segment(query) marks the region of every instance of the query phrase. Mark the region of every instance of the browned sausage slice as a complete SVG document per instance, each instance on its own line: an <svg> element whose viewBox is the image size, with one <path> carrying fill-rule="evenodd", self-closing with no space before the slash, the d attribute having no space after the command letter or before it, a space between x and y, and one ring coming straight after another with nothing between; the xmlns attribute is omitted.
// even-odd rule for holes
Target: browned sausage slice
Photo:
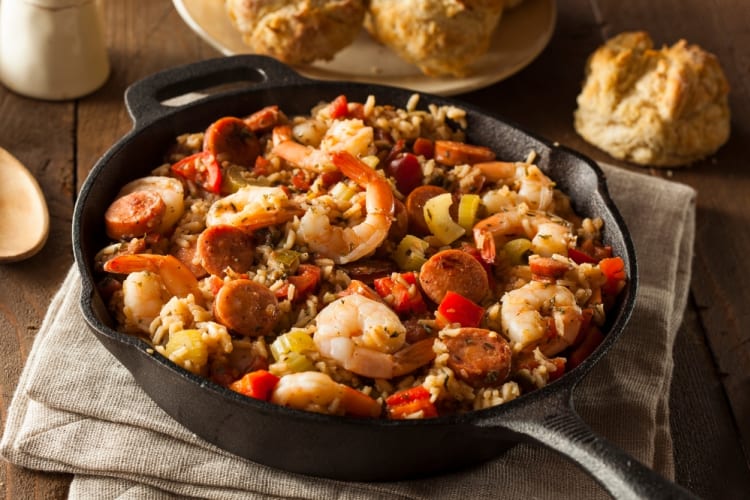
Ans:
<svg viewBox="0 0 750 500"><path fill-rule="evenodd" d="M156 191L144 190L130 193L115 200L108 208L105 213L105 227L107 235L113 239L119 240L142 236L159 228L163 217L166 212L166 204Z"/></svg>
<svg viewBox="0 0 750 500"><path fill-rule="evenodd" d="M425 221L423 208L425 204L429 199L448 192L444 189L437 186L429 185L424 185L416 188L410 192L406 199L406 208L408 219L408 224L409 232L418 236L430 234L430 231Z"/></svg>
<svg viewBox="0 0 750 500"><path fill-rule="evenodd" d="M217 293L214 305L214 313L219 323L240 334L256 337L270 334L278 318L278 303L273 293L266 287L251 280L239 279L226 283Z"/></svg>
<svg viewBox="0 0 750 500"><path fill-rule="evenodd" d="M211 274L221 276L225 274L227 268L231 268L234 272L241 273L251 270L254 260L255 243L252 235L242 229L229 225L216 225L208 228L202 232L198 239L197 251L203 267Z"/></svg>
<svg viewBox="0 0 750 500"><path fill-rule="evenodd" d="M471 300L476 303L480 303L487 293L489 285L487 273L481 264L468 253L455 249L451 249L438 252L427 260L419 272L419 280L421 288L430 299L436 303L440 303L446 293L450 290L459 294Z"/></svg>
<svg viewBox="0 0 750 500"><path fill-rule="evenodd" d="M212 123L206 131L204 138L204 150L213 154L220 161L229 161L235 164L251 168L260 152L260 144L258 138L243 120L235 117L224 117Z"/></svg>
<svg viewBox="0 0 750 500"><path fill-rule="evenodd" d="M453 370L457 377L476 388L483 387L500 387L510 374L512 362L512 351L507 341L495 331L478 328L460 328L456 335L447 335L442 338L449 352L447 364Z"/></svg>
<svg viewBox="0 0 750 500"><path fill-rule="evenodd" d="M434 156L435 160L445 165L454 166L464 164L473 164L495 160L495 154L489 147L468 144L459 142L444 140L436 140L434 146Z"/></svg>
<svg viewBox="0 0 750 500"><path fill-rule="evenodd" d="M393 241L400 241L408 233L409 223L408 214L404 203L399 200L394 198L394 209L393 220L388 233L388 238Z"/></svg>

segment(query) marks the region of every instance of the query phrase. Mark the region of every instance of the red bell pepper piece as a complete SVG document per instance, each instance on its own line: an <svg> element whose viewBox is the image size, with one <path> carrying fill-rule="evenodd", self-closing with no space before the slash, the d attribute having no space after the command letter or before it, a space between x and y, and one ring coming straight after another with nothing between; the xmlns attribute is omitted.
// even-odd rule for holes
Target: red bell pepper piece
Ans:
<svg viewBox="0 0 750 500"><path fill-rule="evenodd" d="M329 109L330 115L332 119L345 118L348 114L348 101L345 95L342 94L335 98L329 105Z"/></svg>
<svg viewBox="0 0 750 500"><path fill-rule="evenodd" d="M389 418L394 419L403 419L419 411L422 411L423 418L432 418L438 415L436 407L430 400L430 392L422 386L418 386L397 392L387 398L386 402Z"/></svg>
<svg viewBox="0 0 750 500"><path fill-rule="evenodd" d="M401 280L394 279L390 276L375 279L373 282L374 287L378 294L399 314L414 313L418 314L426 311L426 305L422 296L416 286L417 279L414 272L399 274ZM402 283L402 279L406 284ZM409 292L413 289L413 293Z"/></svg>
<svg viewBox="0 0 750 500"><path fill-rule="evenodd" d="M484 308L483 308L469 299L453 291L448 291L440 303L436 312L436 316L439 325L444 326L444 325L457 323L464 327L478 327L484 314Z"/></svg>
<svg viewBox="0 0 750 500"><path fill-rule="evenodd" d="M222 176L221 169L214 155L206 151L204 151L186 157L178 161L171 166L172 172L181 177L195 183L207 191L218 194L220 193L222 181Z"/></svg>
<svg viewBox="0 0 750 500"><path fill-rule="evenodd" d="M620 291L625 281L626 277L625 264L622 258L618 256L618 257L605 258L600 260L598 266L607 279L606 283L602 287L602 291L606 294L615 296Z"/></svg>
<svg viewBox="0 0 750 500"><path fill-rule="evenodd" d="M246 374L240 379L230 384L229 388L234 391L249 397L266 401L270 399L272 392L279 380L278 377L265 370L260 369Z"/></svg>
<svg viewBox="0 0 750 500"><path fill-rule="evenodd" d="M596 259L584 251L573 248L568 248L568 257L573 260L577 264L588 263L594 264L598 261Z"/></svg>

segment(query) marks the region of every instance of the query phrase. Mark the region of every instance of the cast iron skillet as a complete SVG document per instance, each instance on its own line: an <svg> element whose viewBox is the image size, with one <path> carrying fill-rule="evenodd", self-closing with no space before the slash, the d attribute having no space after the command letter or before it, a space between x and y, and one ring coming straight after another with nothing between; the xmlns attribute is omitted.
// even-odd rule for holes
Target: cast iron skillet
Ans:
<svg viewBox="0 0 750 500"><path fill-rule="evenodd" d="M574 411L570 396L578 383L620 336L633 309L638 280L635 251L624 223L607 192L602 172L594 163L576 153L537 138L473 106L430 95L421 95L420 108L429 104L456 104L467 110L469 142L491 146L500 158L523 159L531 149L538 153L538 164L571 196L578 213L603 217L605 240L626 263L629 280L607 326L607 339L583 364L550 385L501 406L481 411L420 421L369 420L328 416L298 411L247 398L183 370L161 356L150 354L146 342L114 330L113 323L95 286L94 254L107 244L103 226L103 214L121 186L128 181L145 175L160 162L165 150L178 134L202 130L223 115L243 116L271 104L279 104L287 114L306 114L313 105L345 93L350 100L362 102L372 93L379 102L404 106L413 91L381 86L308 80L273 59L260 56L239 56L209 60L160 72L133 84L124 95L135 126L98 161L85 182L75 207L73 227L73 247L83 283L82 308L85 319L102 344L132 373L136 381L157 404L188 429L217 446L254 461L293 472L345 480L396 480L433 474L488 460L521 440L540 443L554 449L582 467L616 497L663 497L688 494L594 434ZM166 106L168 99L211 88L219 91L185 105Z"/></svg>

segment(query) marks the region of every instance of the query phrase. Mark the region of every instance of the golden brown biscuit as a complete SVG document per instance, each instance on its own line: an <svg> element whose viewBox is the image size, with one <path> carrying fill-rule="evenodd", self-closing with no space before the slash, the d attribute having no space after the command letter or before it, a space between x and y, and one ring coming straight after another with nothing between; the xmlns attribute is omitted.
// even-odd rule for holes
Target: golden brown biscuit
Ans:
<svg viewBox="0 0 750 500"><path fill-rule="evenodd" d="M255 53L269 55L291 65L312 63L317 60L330 60L342 49L351 44L361 29L365 13L365 0L226 0L225 7L233 24L240 32L244 41Z"/></svg>
<svg viewBox="0 0 750 500"><path fill-rule="evenodd" d="M652 40L646 32L626 32L612 38L592 54L587 64L585 81L581 92L577 99L578 107L574 114L575 129L585 139L616 158L644 165L667 167L686 165L712 154L727 141L730 132L729 85L716 57L697 46L681 40L672 46L654 50Z"/></svg>
<svg viewBox="0 0 750 500"><path fill-rule="evenodd" d="M502 15L504 0L417 0L413 1L393 0L371 0L365 22L365 26L374 39L392 49L403 59L418 66L424 74L434 76L446 75L465 76L469 71L469 65L488 50L492 34Z"/></svg>

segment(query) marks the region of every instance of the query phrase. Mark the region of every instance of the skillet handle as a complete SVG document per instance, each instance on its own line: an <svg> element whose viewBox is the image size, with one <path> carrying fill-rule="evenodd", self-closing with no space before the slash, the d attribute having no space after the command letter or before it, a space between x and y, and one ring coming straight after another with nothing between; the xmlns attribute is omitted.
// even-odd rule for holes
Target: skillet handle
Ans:
<svg viewBox="0 0 750 500"><path fill-rule="evenodd" d="M570 391L552 392L536 404L528 404L512 410L498 419L494 424L520 435L523 440L543 445L559 453L579 466L600 484L609 493L616 499L697 499L694 494L665 478L639 462L616 446L593 432L574 410Z"/></svg>
<svg viewBox="0 0 750 500"><path fill-rule="evenodd" d="M217 90L209 95L224 95L233 91L237 92L250 88L260 88L301 83L309 81L284 64L268 56L252 55L240 55L210 59L172 68L155 73L136 82L125 90L125 104L136 128L140 128L174 111L183 105L208 95L198 91ZM243 84L230 89L227 84Z"/></svg>

